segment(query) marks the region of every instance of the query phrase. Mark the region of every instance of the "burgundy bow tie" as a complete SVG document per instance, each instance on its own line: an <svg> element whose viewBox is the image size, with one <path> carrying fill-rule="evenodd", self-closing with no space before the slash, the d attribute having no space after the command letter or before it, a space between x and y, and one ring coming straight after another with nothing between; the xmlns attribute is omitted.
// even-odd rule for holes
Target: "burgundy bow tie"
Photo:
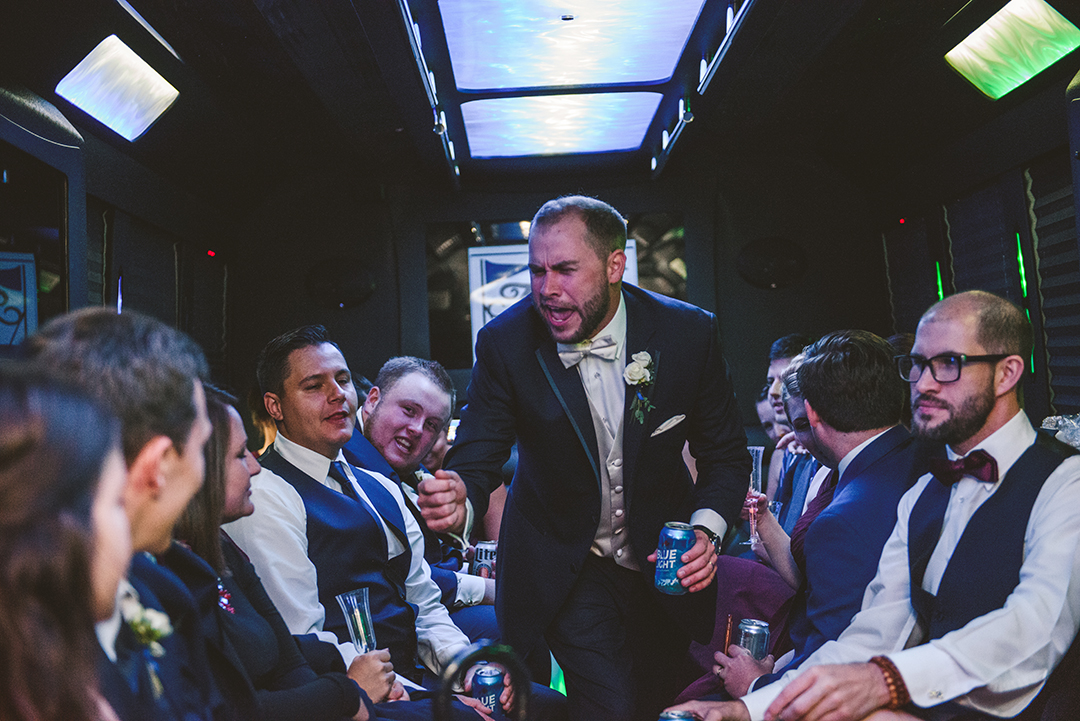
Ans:
<svg viewBox="0 0 1080 721"><path fill-rule="evenodd" d="M998 472L996 460L985 451L980 449L973 452L966 456L955 461L951 461L944 459L933 459L929 461L931 473L942 483L946 485L953 485L966 475L970 475L980 481L993 484L998 481Z"/></svg>

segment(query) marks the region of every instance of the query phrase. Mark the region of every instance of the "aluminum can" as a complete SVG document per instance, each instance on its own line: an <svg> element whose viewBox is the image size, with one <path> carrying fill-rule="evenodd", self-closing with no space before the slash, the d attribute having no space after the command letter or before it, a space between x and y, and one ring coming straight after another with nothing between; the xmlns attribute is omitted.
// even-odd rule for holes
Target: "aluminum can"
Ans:
<svg viewBox="0 0 1080 721"><path fill-rule="evenodd" d="M659 721L663 721L673 719L692 719L695 717L691 712L679 710L669 710L661 713L659 717Z"/></svg>
<svg viewBox="0 0 1080 721"><path fill-rule="evenodd" d="M499 698L502 692L504 675L499 668L489 665L480 665L472 678L472 696L483 704L494 713L499 706Z"/></svg>
<svg viewBox="0 0 1080 721"><path fill-rule="evenodd" d="M476 544L474 550L474 555L471 570L471 575L480 575L480 569L485 568L488 570L490 578L494 578L496 573L497 547L497 541L481 541Z"/></svg>
<svg viewBox="0 0 1080 721"><path fill-rule="evenodd" d="M744 648L757 660L761 660L767 655L769 638L769 625L766 621L751 619L745 619L739 622L739 634L738 645Z"/></svg>
<svg viewBox="0 0 1080 721"><path fill-rule="evenodd" d="M657 554L655 578L655 587L661 592L671 595L684 595L688 590L682 586L676 574L682 566L681 558L684 553L694 546L696 539L695 532L689 524L678 522L668 522L661 531L657 548Z"/></svg>

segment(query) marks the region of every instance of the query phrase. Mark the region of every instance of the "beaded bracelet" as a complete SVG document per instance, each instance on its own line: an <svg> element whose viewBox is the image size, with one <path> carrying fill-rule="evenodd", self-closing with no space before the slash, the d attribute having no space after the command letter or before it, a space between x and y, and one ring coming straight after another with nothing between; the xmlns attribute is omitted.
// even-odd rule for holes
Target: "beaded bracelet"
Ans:
<svg viewBox="0 0 1080 721"><path fill-rule="evenodd" d="M886 708L890 710L898 709L908 704L911 700L910 694L902 677L894 663L885 656L876 656L870 659L870 663L876 665L882 672L889 692L890 700Z"/></svg>

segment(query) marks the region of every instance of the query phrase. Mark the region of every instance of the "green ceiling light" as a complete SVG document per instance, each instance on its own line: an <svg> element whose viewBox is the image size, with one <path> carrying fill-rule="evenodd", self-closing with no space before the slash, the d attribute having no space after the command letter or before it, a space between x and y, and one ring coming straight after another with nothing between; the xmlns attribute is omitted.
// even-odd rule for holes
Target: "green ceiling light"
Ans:
<svg viewBox="0 0 1080 721"><path fill-rule="evenodd" d="M977 88L993 100L1000 98L1029 80L1080 46L1080 30L1043 0L1012 0L944 56L947 62Z"/></svg>

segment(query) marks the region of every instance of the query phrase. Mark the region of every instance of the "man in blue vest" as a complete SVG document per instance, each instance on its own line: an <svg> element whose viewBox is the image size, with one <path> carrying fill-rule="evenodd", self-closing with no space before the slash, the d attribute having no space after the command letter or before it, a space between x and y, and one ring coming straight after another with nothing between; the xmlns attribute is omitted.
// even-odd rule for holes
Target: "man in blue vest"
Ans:
<svg viewBox="0 0 1080 721"><path fill-rule="evenodd" d="M384 364L363 401L355 432L343 449L346 458L356 467L382 474L400 484L408 506L424 534L425 558L431 567L432 577L442 593L441 600L451 613L451 618L473 641L483 638L498 640L499 635L493 607L495 590L494 579L469 575L464 563L465 538L430 532L417 507L417 486L422 477L430 475L421 466L421 461L445 432L452 416L455 394L453 382L439 362L403 356L392 358Z"/></svg>
<svg viewBox="0 0 1080 721"><path fill-rule="evenodd" d="M932 474L927 474L900 500L897 525L883 551L877 574L867 589L862 609L838 640L824 645L796 670L738 702L689 706L704 719L860 719L876 713L876 718L977 719L1007 717L1040 718L1045 708L1066 707L1074 700L1061 701L1075 691L1075 651L1069 652L1080 620L1080 463L1073 449L1035 431L1022 410L1021 382L1032 347L1032 331L1023 311L1004 299L979 290L952 296L931 307L920 321L911 355L897 357L898 372L911 386L914 432L918 437L947 444L948 459L931 460Z"/></svg>
<svg viewBox="0 0 1080 721"><path fill-rule="evenodd" d="M425 696L422 687L432 687L438 675L470 641L451 621L424 558L422 534L406 506L398 485L384 476L366 472L348 463L341 450L352 435L358 400L347 363L322 326L305 326L274 338L259 355L257 373L267 410L279 429L273 445L261 458L262 471L251 480L254 514L224 527L251 559L267 591L293 634L311 634L336 645L348 666L358 658L370 658L378 669L388 660L410 695ZM336 596L366 586L378 649L361 655L353 645ZM402 705L394 702L376 711L402 717ZM455 702L454 718L474 718L474 712ZM388 698L372 698L377 702L406 698L397 683ZM475 699L459 696L461 702L478 710L485 708Z"/></svg>

